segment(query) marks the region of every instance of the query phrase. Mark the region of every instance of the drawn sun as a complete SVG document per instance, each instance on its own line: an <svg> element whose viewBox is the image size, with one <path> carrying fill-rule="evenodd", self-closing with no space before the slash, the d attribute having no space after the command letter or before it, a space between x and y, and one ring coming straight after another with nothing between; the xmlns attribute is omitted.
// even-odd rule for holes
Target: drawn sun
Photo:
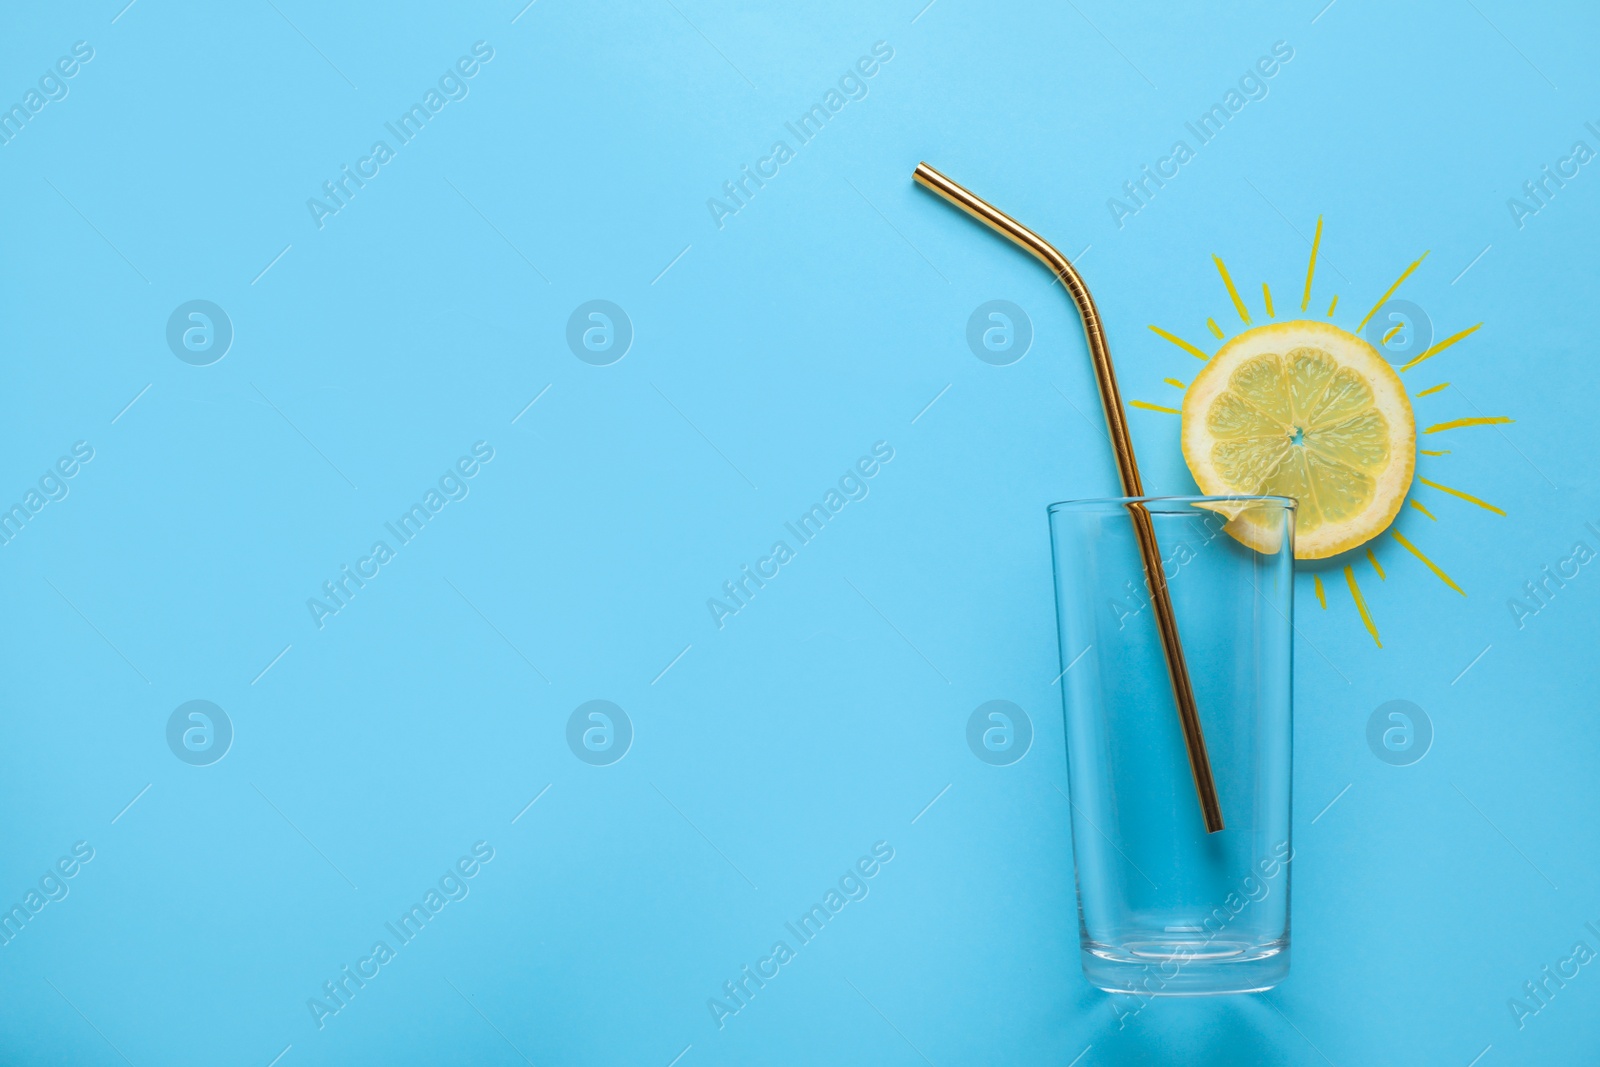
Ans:
<svg viewBox="0 0 1600 1067"><path fill-rule="evenodd" d="M1502 508L1427 475L1449 462L1450 448L1419 448L1417 444L1448 441L1437 436L1471 427L1513 422L1508 417L1477 415L1435 422L1418 431L1412 401L1438 396L1451 384L1443 380L1408 394L1409 374L1473 335L1483 324L1477 323L1430 344L1396 368L1384 356L1414 347L1418 339L1403 332L1421 328L1412 315L1391 314L1368 328L1427 257L1427 252L1410 264L1351 330L1335 321L1341 297L1333 293L1323 319L1309 318L1323 223L1319 216L1306 271L1299 318L1278 319L1270 285L1261 283L1266 322L1257 324L1220 256L1212 259L1243 329L1230 337L1212 316L1204 324L1219 345L1213 353L1157 325L1148 326L1156 335L1205 364L1188 383L1175 376L1161 379L1184 394L1179 407L1133 399L1132 408L1180 416L1185 458L1203 492L1284 494L1300 501L1295 555L1310 572L1318 604L1327 611L1330 597L1322 576L1341 570L1355 612L1377 646L1382 647L1379 628L1358 580L1357 567L1384 583L1391 542L1405 551L1398 560L1415 559L1458 595L1468 595L1424 550L1394 527L1402 506L1439 521L1419 494L1442 510L1459 502L1504 517ZM1385 321L1396 323L1379 336Z"/></svg>

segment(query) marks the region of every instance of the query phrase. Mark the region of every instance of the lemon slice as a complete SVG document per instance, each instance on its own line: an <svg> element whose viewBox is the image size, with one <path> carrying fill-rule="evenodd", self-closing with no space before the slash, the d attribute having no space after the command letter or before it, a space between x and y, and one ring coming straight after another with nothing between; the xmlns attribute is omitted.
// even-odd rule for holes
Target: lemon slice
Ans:
<svg viewBox="0 0 1600 1067"><path fill-rule="evenodd" d="M1383 531L1393 521L1411 485L1415 462L1415 421L1409 400L1396 372L1368 342L1332 325L1313 321L1292 321L1255 327L1231 339L1212 357L1187 390L1182 409L1182 450L1201 491L1209 495L1238 494L1287 496L1298 500L1294 556L1303 559L1325 558L1357 547ZM1227 528L1238 540L1262 550L1275 550L1266 520L1253 521L1248 508L1233 516Z"/></svg>

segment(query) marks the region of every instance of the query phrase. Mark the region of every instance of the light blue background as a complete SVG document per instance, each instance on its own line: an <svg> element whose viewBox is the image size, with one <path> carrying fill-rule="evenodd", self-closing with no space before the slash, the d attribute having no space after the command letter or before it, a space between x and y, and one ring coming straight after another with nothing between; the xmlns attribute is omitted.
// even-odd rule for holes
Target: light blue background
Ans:
<svg viewBox="0 0 1600 1067"><path fill-rule="evenodd" d="M0 901L14 903L78 840L96 855L0 954L0 1058L14 1064L667 1063L1134 1064L1582 1062L1600 1040L1600 973L1587 966L1519 1031L1506 1002L1600 923L1595 644L1600 580L1586 568L1519 630L1506 602L1597 525L1593 319L1600 181L1590 164L1519 230L1505 203L1600 120L1594 14L1578 5L1301 3L1179 14L1154 4L831 3L757 12L706 0L368 5L95 3L9 7L0 20L0 102L14 103L79 39L96 55L0 154L0 495L9 506L78 439L96 456L0 555L6 627ZM1126 1024L1079 971L1044 505L1115 490L1077 317L1044 271L910 183L924 157L1075 253L1107 319L1126 397L1173 405L1198 363L1145 329L1153 322L1211 348L1203 319L1237 325L1209 257L1223 255L1259 319L1261 281L1293 312L1317 215L1326 219L1314 313L1336 293L1348 328L1423 249L1432 253L1404 289L1442 333L1486 325L1405 381L1453 388L1417 401L1420 425L1484 413L1518 421L1428 437L1420 473L1496 503L1504 518L1422 487L1399 527L1465 589L1462 600L1389 538L1356 571L1384 643L1374 646L1336 569L1321 611L1303 573L1298 594L1293 972L1268 995L1152 1004ZM896 454L855 502L719 632L705 603L880 439ZM319 1031L306 1004L479 839L496 849L472 887ZM323 630L304 605L479 439L495 460ZM811 945L720 1031L705 1006L878 840L896 855ZM719 231L705 205L879 40L895 50L868 88ZM305 203L481 39L495 58L320 231ZM1105 205L1280 40L1295 56L1148 206L1118 229ZM1037 336L1027 358L1005 368L979 362L963 341L971 309L997 297L1027 308ZM568 314L594 297L624 306L637 333L626 359L603 369L577 360L563 341ZM966 748L966 717L991 698L1024 706L1037 736L1020 763L989 767ZM197 297L225 307L237 333L226 359L193 368L166 348L168 314ZM226 708L237 734L223 761L196 769L166 748L167 716L191 698ZM595 697L626 708L637 734L625 759L597 769L567 749L568 714ZM1367 716L1391 698L1419 703L1437 734L1422 762L1393 768L1367 748ZM1172 416L1135 410L1131 423L1150 490L1191 492Z"/></svg>

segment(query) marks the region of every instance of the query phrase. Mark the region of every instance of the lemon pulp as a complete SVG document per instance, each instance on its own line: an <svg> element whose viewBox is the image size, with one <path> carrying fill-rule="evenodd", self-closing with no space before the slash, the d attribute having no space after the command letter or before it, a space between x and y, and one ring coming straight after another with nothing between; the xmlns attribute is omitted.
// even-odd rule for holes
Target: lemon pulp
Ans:
<svg viewBox="0 0 1600 1067"><path fill-rule="evenodd" d="M1323 558L1362 544L1390 524L1408 490L1414 465L1415 420L1397 374L1366 342L1327 323L1295 322L1258 327L1228 342L1197 377L1184 399L1184 457L1206 494L1282 495L1297 500L1296 555L1301 558ZM1249 529L1233 531L1241 540L1252 544Z"/></svg>

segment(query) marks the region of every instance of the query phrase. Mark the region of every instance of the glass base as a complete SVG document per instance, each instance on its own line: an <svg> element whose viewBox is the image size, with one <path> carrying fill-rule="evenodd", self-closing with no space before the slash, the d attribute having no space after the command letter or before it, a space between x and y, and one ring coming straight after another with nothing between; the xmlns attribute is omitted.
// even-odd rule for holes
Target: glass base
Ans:
<svg viewBox="0 0 1600 1067"><path fill-rule="evenodd" d="M1259 992L1275 987L1289 972L1288 940L1263 944L1224 941L1220 939L1188 942L1172 939L1161 941L1114 946L1095 943L1086 943L1080 956L1088 982L1106 992L1146 996L1195 996Z"/></svg>

